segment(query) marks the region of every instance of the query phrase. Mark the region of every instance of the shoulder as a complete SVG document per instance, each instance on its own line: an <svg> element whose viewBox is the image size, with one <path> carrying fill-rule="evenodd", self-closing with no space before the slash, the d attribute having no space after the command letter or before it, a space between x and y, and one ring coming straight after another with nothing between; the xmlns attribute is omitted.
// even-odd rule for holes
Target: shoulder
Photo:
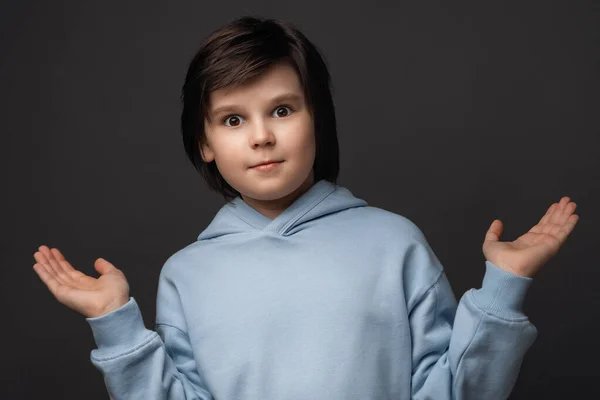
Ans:
<svg viewBox="0 0 600 400"><path fill-rule="evenodd" d="M406 243L417 242L425 242L425 237L421 229L411 220L407 217L381 208L369 206L357 208L348 211L352 213L358 223L365 229L371 231L375 231L403 239Z"/></svg>
<svg viewBox="0 0 600 400"><path fill-rule="evenodd" d="M185 274L186 271L198 264L198 260L202 260L201 253L204 251L202 242L199 241L195 241L178 250L167 258L161 269L160 276L161 279L172 279L179 275Z"/></svg>
<svg viewBox="0 0 600 400"><path fill-rule="evenodd" d="M356 210L357 220L364 220L363 233L362 239L369 240L376 245L379 253L392 260L391 264L395 274L402 276L403 288L408 304L423 295L439 278L444 270L438 258L426 239L422 230L411 220L407 217L387 210L375 207L363 207L362 210Z"/></svg>

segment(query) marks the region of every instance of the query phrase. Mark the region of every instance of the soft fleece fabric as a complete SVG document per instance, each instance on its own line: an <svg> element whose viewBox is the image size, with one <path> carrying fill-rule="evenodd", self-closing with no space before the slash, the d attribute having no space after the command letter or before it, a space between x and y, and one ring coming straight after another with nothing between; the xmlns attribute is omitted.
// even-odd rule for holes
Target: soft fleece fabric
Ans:
<svg viewBox="0 0 600 400"><path fill-rule="evenodd" d="M524 355L538 334L521 307L532 279L508 273L486 260L482 288L468 290L457 303L444 270L420 229L405 217L369 205L345 188L321 179L275 219L268 219L238 198L224 205L196 241L169 257L160 272L155 331L146 328L134 297L118 309L97 318L87 318L98 348L91 351L91 361L102 373L111 399L220 399L284 400L449 399L506 399L514 386Z"/></svg>

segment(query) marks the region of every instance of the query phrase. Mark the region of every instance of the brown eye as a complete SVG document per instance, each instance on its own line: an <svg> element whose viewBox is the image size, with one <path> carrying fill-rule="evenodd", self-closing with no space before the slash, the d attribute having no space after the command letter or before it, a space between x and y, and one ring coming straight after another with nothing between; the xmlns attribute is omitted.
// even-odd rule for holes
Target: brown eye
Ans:
<svg viewBox="0 0 600 400"><path fill-rule="evenodd" d="M291 110L289 107L285 106L279 106L275 111L278 117L285 117L290 115L291 111Z"/></svg>
<svg viewBox="0 0 600 400"><path fill-rule="evenodd" d="M225 118L226 119L222 122L227 126L238 126L241 122L240 118L237 116L232 116ZM229 121L229 124L227 124L227 121Z"/></svg>

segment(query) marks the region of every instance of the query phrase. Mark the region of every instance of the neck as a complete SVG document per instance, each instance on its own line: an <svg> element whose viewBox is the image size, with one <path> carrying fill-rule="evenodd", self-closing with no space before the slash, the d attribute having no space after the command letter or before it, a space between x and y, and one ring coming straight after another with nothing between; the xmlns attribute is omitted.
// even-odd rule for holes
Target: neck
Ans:
<svg viewBox="0 0 600 400"><path fill-rule="evenodd" d="M295 190L284 197L272 200L260 200L251 198L241 194L242 199L249 205L263 215L271 219L274 219L286 210L293 202L310 188L315 183L312 171L308 178Z"/></svg>

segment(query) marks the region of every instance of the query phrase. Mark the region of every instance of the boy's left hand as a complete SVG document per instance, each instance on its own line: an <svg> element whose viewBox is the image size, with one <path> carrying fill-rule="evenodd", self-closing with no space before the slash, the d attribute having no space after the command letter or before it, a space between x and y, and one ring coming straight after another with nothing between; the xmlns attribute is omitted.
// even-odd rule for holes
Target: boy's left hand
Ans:
<svg viewBox="0 0 600 400"><path fill-rule="evenodd" d="M558 251L573 230L579 218L575 213L576 203L570 201L570 197L563 197L559 203L552 204L539 222L526 233L512 242L499 242L503 229L503 223L499 220L494 220L487 233L483 245L483 252L487 260L506 271L524 277L533 277Z"/></svg>

